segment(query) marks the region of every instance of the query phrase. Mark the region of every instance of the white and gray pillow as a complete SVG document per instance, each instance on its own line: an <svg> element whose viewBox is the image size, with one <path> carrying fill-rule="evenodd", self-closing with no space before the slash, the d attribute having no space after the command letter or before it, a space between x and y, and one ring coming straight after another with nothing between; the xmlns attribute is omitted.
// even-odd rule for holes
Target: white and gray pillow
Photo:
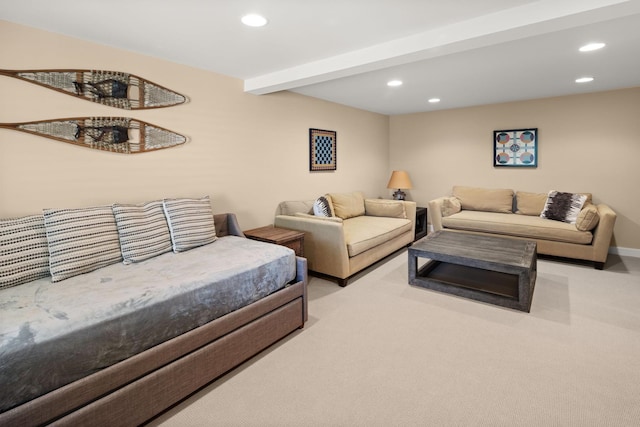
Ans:
<svg viewBox="0 0 640 427"><path fill-rule="evenodd" d="M172 244L172 248L174 252L182 252L197 247L212 243L217 239L212 211L209 196L198 199L185 198L175 199L164 199L163 202L164 211L168 222Z"/></svg>
<svg viewBox="0 0 640 427"><path fill-rule="evenodd" d="M101 206L76 209L44 209L44 220L48 242L50 271L54 283L77 275L89 272L122 260L119 238L114 215L111 206Z"/></svg>
<svg viewBox="0 0 640 427"><path fill-rule="evenodd" d="M49 254L43 215L34 215L13 219L0 220L0 289L11 287L49 276Z"/></svg>
<svg viewBox="0 0 640 427"><path fill-rule="evenodd" d="M326 217L332 217L334 216L329 202L326 197L321 196L315 200L313 206L313 212L315 216Z"/></svg>
<svg viewBox="0 0 640 427"><path fill-rule="evenodd" d="M544 208L540 216L542 218L565 222L571 224L575 224L579 214L587 198L586 195L573 193L561 192L553 190L549 192Z"/></svg>
<svg viewBox="0 0 640 427"><path fill-rule="evenodd" d="M172 246L169 228L163 207L162 199L140 205L124 204L113 204L112 208L116 222L124 264L136 263L154 257L172 250Z"/></svg>

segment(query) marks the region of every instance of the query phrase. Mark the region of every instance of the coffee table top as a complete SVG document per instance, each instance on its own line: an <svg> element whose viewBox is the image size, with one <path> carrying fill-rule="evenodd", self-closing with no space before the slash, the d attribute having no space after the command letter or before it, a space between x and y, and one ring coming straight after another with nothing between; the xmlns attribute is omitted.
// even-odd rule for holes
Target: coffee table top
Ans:
<svg viewBox="0 0 640 427"><path fill-rule="evenodd" d="M521 268L525 268L531 265L531 260L536 255L536 241L514 239L470 233L439 230L414 243L409 249L427 258L431 255L437 254L439 260L460 263L458 264L476 265L480 266L485 263L508 265Z"/></svg>

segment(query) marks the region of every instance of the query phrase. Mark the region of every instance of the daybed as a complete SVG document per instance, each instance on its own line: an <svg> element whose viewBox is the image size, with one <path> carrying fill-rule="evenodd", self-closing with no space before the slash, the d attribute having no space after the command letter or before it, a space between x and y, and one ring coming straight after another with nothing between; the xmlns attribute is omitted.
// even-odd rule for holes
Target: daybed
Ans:
<svg viewBox="0 0 640 427"><path fill-rule="evenodd" d="M596 269L602 269L606 261L616 218L615 212L605 204L593 204L591 193L571 193L552 191L545 193L515 192L510 189L489 189L472 187L454 186L451 196L440 197L429 202L429 213L434 231L443 229L536 240L538 253L558 257L592 261Z"/></svg>
<svg viewBox="0 0 640 427"><path fill-rule="evenodd" d="M274 222L275 226L305 232L304 245L304 254L308 261L308 271L333 278L342 286L346 286L351 276L398 250L413 243L415 235L416 202L376 199L366 199L361 191L352 193L331 193L315 200L287 201L279 203ZM314 204L324 200L328 205L326 209L314 209Z"/></svg>
<svg viewBox="0 0 640 427"><path fill-rule="evenodd" d="M46 424L99 426L138 425L151 418L303 325L307 318L306 286L307 280L306 259L297 257L290 248L245 239L233 214L208 215L215 231L210 233L206 244L193 238L201 224L182 203L183 211L168 211L164 226L159 215L145 217L146 233L135 231L128 242L138 247L132 252L125 235L137 226L129 222L117 228L121 249L120 261L68 278L69 268L59 268L60 232L65 227L67 238L79 242L78 229L66 223L68 219L45 212L46 237L41 232L37 216L0 222L0 281L0 345L0 425L25 426ZM112 232L112 224L102 208L97 216L89 209L82 213L84 219L95 219L92 231L82 230L85 241L84 250L97 249L98 263L106 264L111 245L95 240ZM28 257L33 259L37 248L48 247L51 277L42 277L15 285ZM28 255L7 266L12 249L21 245ZM158 213L158 202L143 205L144 214ZM169 249L163 244L165 226L171 227ZM45 264L36 262L31 274ZM73 210L55 212L64 216ZM179 205L187 199L176 199Z"/></svg>

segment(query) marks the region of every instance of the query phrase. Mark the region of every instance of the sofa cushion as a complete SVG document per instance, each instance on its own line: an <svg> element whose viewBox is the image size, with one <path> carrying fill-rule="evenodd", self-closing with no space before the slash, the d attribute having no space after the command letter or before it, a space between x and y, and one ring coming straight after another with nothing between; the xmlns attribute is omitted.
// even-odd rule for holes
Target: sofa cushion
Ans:
<svg viewBox="0 0 640 427"><path fill-rule="evenodd" d="M349 219L343 222L344 234L349 257L353 257L370 249L383 244L396 237L411 231L412 226L412 222L408 219L382 217L358 216Z"/></svg>
<svg viewBox="0 0 640 427"><path fill-rule="evenodd" d="M43 215L34 215L20 218L0 220L0 289L18 285L49 276L49 254Z"/></svg>
<svg viewBox="0 0 640 427"><path fill-rule="evenodd" d="M333 210L330 202L327 197L322 196L314 201L313 208L313 212L315 216L324 217L333 217Z"/></svg>
<svg viewBox="0 0 640 427"><path fill-rule="evenodd" d="M360 192L353 192L351 193L329 193L333 207L335 216L345 219L363 215L365 214L364 194Z"/></svg>
<svg viewBox="0 0 640 427"><path fill-rule="evenodd" d="M141 205L119 204L112 205L118 231L124 265L142 261L172 250L172 243L166 217L164 213L162 199Z"/></svg>
<svg viewBox="0 0 640 427"><path fill-rule="evenodd" d="M536 193L517 191L515 196L516 198L516 214L539 216L544 209L548 194L546 193Z"/></svg>
<svg viewBox="0 0 640 427"><path fill-rule="evenodd" d="M462 209L468 210L494 212L513 213L513 190L509 189L489 189L473 187L457 186L453 186L453 195L460 200Z"/></svg>
<svg viewBox="0 0 640 427"><path fill-rule="evenodd" d="M402 218L407 218L406 213L405 206L402 201L379 199L365 199L365 215L372 216Z"/></svg>
<svg viewBox="0 0 640 427"><path fill-rule="evenodd" d="M537 216L519 215L507 215L499 213L464 210L458 213L442 219L442 223L445 228L507 235L535 239L540 239L573 243L582 244L590 244L593 237L591 232L578 230L575 225L541 218Z"/></svg>
<svg viewBox="0 0 640 427"><path fill-rule="evenodd" d="M590 203L585 205L578 215L576 222L576 229L583 231L588 231L592 230L596 227L599 222L600 217L596 206Z"/></svg>
<svg viewBox="0 0 640 427"><path fill-rule="evenodd" d="M44 209L44 219L49 251L50 271L54 283L74 276L95 270L122 260L119 238L115 218L111 206L100 206L76 209Z"/></svg>
<svg viewBox="0 0 640 427"><path fill-rule="evenodd" d="M173 251L177 253L212 243L217 239L215 231L214 221L209 196L198 199L185 198L177 199L163 199L163 206L169 227L171 238Z"/></svg>
<svg viewBox="0 0 640 427"><path fill-rule="evenodd" d="M549 192L544 209L540 215L541 218L549 219L559 221L575 224L578 216L585 203L587 196L581 194L562 192L553 190Z"/></svg>

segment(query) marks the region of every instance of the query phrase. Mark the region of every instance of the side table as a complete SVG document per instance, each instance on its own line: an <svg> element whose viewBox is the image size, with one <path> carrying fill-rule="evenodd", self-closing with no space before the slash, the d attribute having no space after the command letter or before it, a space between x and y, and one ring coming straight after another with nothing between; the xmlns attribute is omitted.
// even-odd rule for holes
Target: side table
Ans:
<svg viewBox="0 0 640 427"><path fill-rule="evenodd" d="M304 257L304 232L303 232L276 227L272 225L266 226L244 231L245 236L250 239L276 244L288 247L294 250L297 256Z"/></svg>
<svg viewBox="0 0 640 427"><path fill-rule="evenodd" d="M427 234L427 208L423 207L416 207L416 218L415 235L414 242L426 236Z"/></svg>

